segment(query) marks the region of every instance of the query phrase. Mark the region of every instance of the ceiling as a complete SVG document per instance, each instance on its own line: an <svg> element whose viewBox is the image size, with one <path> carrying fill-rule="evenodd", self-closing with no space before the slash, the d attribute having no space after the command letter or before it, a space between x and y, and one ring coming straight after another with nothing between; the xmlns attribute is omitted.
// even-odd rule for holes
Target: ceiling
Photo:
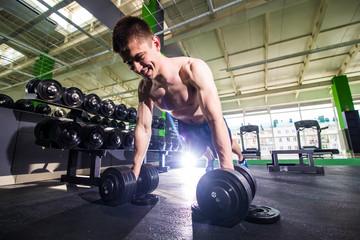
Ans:
<svg viewBox="0 0 360 240"><path fill-rule="evenodd" d="M210 66L225 114L263 109L269 106L285 106L301 102L328 101L332 99L331 85L333 76L347 75L353 98L360 98L360 0L244 0L240 1L220 0L157 0L164 13L164 29L158 31L156 35L164 34L164 53L169 56L183 55L202 59ZM26 83L34 78L34 65L43 51L47 51L46 57L54 60L53 78L66 87L74 86L79 88L85 93L94 93L103 99L110 98L116 103L124 103L129 106L137 106L137 86L141 78L129 70L120 57L111 51L111 28L121 14L141 16L142 1L116 0L102 0L103 8L92 8L84 5L84 1L65 0L38 12L18 0L0 0L0 41L3 48L10 47L23 54L23 57L13 60L2 61L0 72L0 93L6 93L15 99L24 98ZM75 15L82 6L88 9L97 18L78 25L63 14L63 9ZM48 16L60 13L74 31L68 32ZM38 0L45 5L49 1ZM1 60L8 58L2 53Z"/></svg>

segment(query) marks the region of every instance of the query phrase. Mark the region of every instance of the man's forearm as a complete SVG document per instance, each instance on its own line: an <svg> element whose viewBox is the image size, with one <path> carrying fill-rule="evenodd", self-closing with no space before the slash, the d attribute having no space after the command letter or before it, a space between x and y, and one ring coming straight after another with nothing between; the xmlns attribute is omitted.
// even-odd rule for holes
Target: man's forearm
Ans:
<svg viewBox="0 0 360 240"><path fill-rule="evenodd" d="M228 168L233 169L233 166L232 155L230 138L229 136L227 127L224 120L222 119L217 121L220 121L218 122L209 123L209 125L212 131L212 140L216 151L219 158L221 168Z"/></svg>
<svg viewBox="0 0 360 240"><path fill-rule="evenodd" d="M141 166L148 147L151 135L151 131L136 131L135 129L135 133L134 152L134 163L133 170L137 178L140 172Z"/></svg>

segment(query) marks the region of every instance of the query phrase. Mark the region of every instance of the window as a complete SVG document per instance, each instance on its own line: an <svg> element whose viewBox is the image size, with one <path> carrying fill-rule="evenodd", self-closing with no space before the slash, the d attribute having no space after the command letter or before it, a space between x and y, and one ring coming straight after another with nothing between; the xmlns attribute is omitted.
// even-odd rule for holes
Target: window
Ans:
<svg viewBox="0 0 360 240"><path fill-rule="evenodd" d="M14 62L20 58L24 56L23 54L19 52L5 44L1 44L0 47L0 52L1 60L0 58L1 65L5 66L10 64Z"/></svg>

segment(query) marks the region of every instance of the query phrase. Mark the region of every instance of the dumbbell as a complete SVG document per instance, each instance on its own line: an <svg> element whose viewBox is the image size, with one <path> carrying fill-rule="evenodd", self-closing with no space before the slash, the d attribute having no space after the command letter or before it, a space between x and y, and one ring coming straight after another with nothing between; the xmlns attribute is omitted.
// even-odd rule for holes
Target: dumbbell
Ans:
<svg viewBox="0 0 360 240"><path fill-rule="evenodd" d="M75 147L80 144L81 138L80 140L81 130L81 126L77 123L69 121L63 121L56 119L45 119L36 125L34 130L35 136L37 140L45 140L50 142L53 148L54 147L63 149L67 149Z"/></svg>
<svg viewBox="0 0 360 240"><path fill-rule="evenodd" d="M115 118L122 121L125 120L128 113L127 107L123 104L120 104L115 107L114 116Z"/></svg>
<svg viewBox="0 0 360 240"><path fill-rule="evenodd" d="M113 101L109 99L105 99L100 102L100 108L99 110L101 114L105 117L110 117L114 114L115 110L115 105Z"/></svg>
<svg viewBox="0 0 360 240"><path fill-rule="evenodd" d="M127 109L128 113L127 111L126 120L130 123L136 123L137 119L137 110L134 108L131 107Z"/></svg>
<svg viewBox="0 0 360 240"><path fill-rule="evenodd" d="M256 181L248 169L240 165L234 165L235 170L231 169L217 169L208 172L201 177L197 186L196 195L199 211L204 216L213 224L219 225L232 226L245 219L248 213L254 196L256 192Z"/></svg>
<svg viewBox="0 0 360 240"><path fill-rule="evenodd" d="M55 102L59 101L62 97L63 93L63 88L61 84L57 81L53 79L43 79L39 81L35 80L33 85L30 90L34 89L37 96L37 98L45 100L49 102ZM30 83L31 82L27 83L30 84Z"/></svg>
<svg viewBox="0 0 360 240"><path fill-rule="evenodd" d="M152 123L152 128L157 129L159 126L159 117L157 116L153 116Z"/></svg>
<svg viewBox="0 0 360 240"><path fill-rule="evenodd" d="M101 198L106 205L116 206L123 203L130 201L135 204L153 204L157 202L157 197L153 197L149 194L157 188L159 182L159 178L157 170L155 167L149 164L143 164L137 182L134 174L130 168L126 167L111 167L106 169L102 174L100 180L99 191ZM145 199L147 200L141 200L141 198ZM148 198L145 196L151 196Z"/></svg>
<svg viewBox="0 0 360 240"><path fill-rule="evenodd" d="M120 130L116 128L104 128L104 138L103 145L102 147L106 149L112 149L110 150L117 149L120 147L122 140L122 135Z"/></svg>
<svg viewBox="0 0 360 240"><path fill-rule="evenodd" d="M41 104L36 105L34 112L37 113L41 114L48 115L51 113L51 107L49 105L41 103Z"/></svg>
<svg viewBox="0 0 360 240"><path fill-rule="evenodd" d="M0 107L11 108L13 108L14 102L14 100L9 96L4 94L0 94Z"/></svg>
<svg viewBox="0 0 360 240"><path fill-rule="evenodd" d="M166 120L163 118L159 118L159 123L158 128L160 129L164 129L166 126Z"/></svg>
<svg viewBox="0 0 360 240"><path fill-rule="evenodd" d="M97 114L100 108L100 103L101 101L99 97L95 94L86 94L84 97L82 106L84 110L90 113Z"/></svg>
<svg viewBox="0 0 360 240"><path fill-rule="evenodd" d="M20 99L16 101L14 105L14 109L20 110L28 112L34 112L35 106L34 108L34 104L30 100L26 99Z"/></svg>
<svg viewBox="0 0 360 240"><path fill-rule="evenodd" d="M103 128L97 125L90 125L80 124L82 125L81 134L81 140L80 147L87 149L97 149L103 146L104 138L105 133Z"/></svg>
<svg viewBox="0 0 360 240"><path fill-rule="evenodd" d="M51 114L51 116L58 117L64 117L68 114L67 113L64 109L60 108L56 107L58 108L55 108Z"/></svg>
<svg viewBox="0 0 360 240"><path fill-rule="evenodd" d="M120 148L121 149L129 149L133 148L135 139L133 131L126 130L122 130L121 132L122 136L122 142Z"/></svg>
<svg viewBox="0 0 360 240"><path fill-rule="evenodd" d="M149 145L148 149L149 148L151 150L165 150L166 144L165 137L153 135L152 134L151 139Z"/></svg>
<svg viewBox="0 0 360 240"><path fill-rule="evenodd" d="M80 107L82 104L84 99L84 95L82 91L78 88L74 87L63 88L62 102L67 106L74 107Z"/></svg>

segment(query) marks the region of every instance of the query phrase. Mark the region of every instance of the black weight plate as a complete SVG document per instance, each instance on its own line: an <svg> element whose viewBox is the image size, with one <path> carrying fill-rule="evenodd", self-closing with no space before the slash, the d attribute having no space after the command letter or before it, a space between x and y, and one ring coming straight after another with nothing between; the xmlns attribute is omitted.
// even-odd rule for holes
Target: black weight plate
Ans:
<svg viewBox="0 0 360 240"><path fill-rule="evenodd" d="M60 121L56 119L45 119L40 122L36 124L34 131L35 137L37 139L49 139L49 134L51 127Z"/></svg>
<svg viewBox="0 0 360 240"><path fill-rule="evenodd" d="M114 114L115 108L116 107L113 101L109 99L105 99L100 102L100 113L105 117L110 117Z"/></svg>
<svg viewBox="0 0 360 240"><path fill-rule="evenodd" d="M120 104L115 107L115 109L114 114L115 118L122 121L125 120L128 112L127 108L124 104Z"/></svg>
<svg viewBox="0 0 360 240"><path fill-rule="evenodd" d="M104 131L102 127L96 125L90 126L88 125L87 127L86 125L82 127L81 136L81 138L82 146L88 149L96 149L100 148L103 144L104 138Z"/></svg>
<svg viewBox="0 0 360 240"><path fill-rule="evenodd" d="M152 128L157 129L159 126L159 117L157 116L153 116L152 123Z"/></svg>
<svg viewBox="0 0 360 240"><path fill-rule="evenodd" d="M51 107L46 104L38 104L35 108L34 112L36 113L48 115L51 113Z"/></svg>
<svg viewBox="0 0 360 240"><path fill-rule="evenodd" d="M239 222L245 218L248 212L250 206L252 193L248 182L239 172L229 169L216 169L205 174L199 181L196 191L196 196L199 207L204 214L212 222L216 224L230 224Z"/></svg>
<svg viewBox="0 0 360 240"><path fill-rule="evenodd" d="M80 142L81 140L80 136L81 132L81 127L78 123L65 121L59 121L53 125L50 130L49 135L50 140L58 146L59 148L64 149L68 149L76 147Z"/></svg>
<svg viewBox="0 0 360 240"><path fill-rule="evenodd" d="M61 108L55 108L55 109L51 115L55 117L65 117L67 114L65 110Z"/></svg>
<svg viewBox="0 0 360 240"><path fill-rule="evenodd" d="M14 102L14 100L9 96L4 94L0 94L0 107L11 108L13 108Z"/></svg>
<svg viewBox="0 0 360 240"><path fill-rule="evenodd" d="M128 112L126 118L128 122L132 123L136 123L137 117L137 110L134 108L130 107L129 109L128 107Z"/></svg>
<svg viewBox="0 0 360 240"><path fill-rule="evenodd" d="M136 193L137 195L141 195L153 192L157 187L159 183L159 176L156 168L153 166L149 164L143 164L140 171L139 177L137 181L137 186Z"/></svg>
<svg viewBox="0 0 360 240"><path fill-rule="evenodd" d="M126 148L124 149L132 148L134 144L134 133L132 131L128 131L124 130L122 132L122 136L123 142L122 140L121 148Z"/></svg>
<svg viewBox="0 0 360 240"><path fill-rule="evenodd" d="M105 170L102 174L100 180L99 192L102 200L108 205L115 206L129 201L134 194L136 190L136 179L134 174L130 168L126 167L119 167L115 168L111 167Z"/></svg>
<svg viewBox="0 0 360 240"><path fill-rule="evenodd" d="M126 128L126 124L125 123L121 121L122 122L118 122L117 124L117 128L119 128L121 130L125 130Z"/></svg>
<svg viewBox="0 0 360 240"><path fill-rule="evenodd" d="M106 117L104 117L103 119L102 117L101 124L102 125L105 127L111 127L112 125L112 123L110 119Z"/></svg>
<svg viewBox="0 0 360 240"><path fill-rule="evenodd" d="M243 166L239 164L234 164L234 169L243 175L247 180L248 181L252 191L252 200L255 196L257 187L257 183L255 178L252 174L250 170L244 166Z"/></svg>
<svg viewBox="0 0 360 240"><path fill-rule="evenodd" d="M103 148L109 149L114 150L112 149L117 149L120 147L121 143L121 133L119 129L109 128L105 128L104 131L105 132L104 139Z"/></svg>
<svg viewBox="0 0 360 240"><path fill-rule="evenodd" d="M36 89L35 90L36 93L38 98L49 101L50 102L55 102L59 101L62 97L63 92L63 88L61 84L57 81L53 79L42 79L38 84Z"/></svg>
<svg viewBox="0 0 360 240"><path fill-rule="evenodd" d="M95 94L88 94L84 96L83 105L82 105L85 111L92 113L98 113L98 112L100 108L100 103L101 101L99 97Z"/></svg>
<svg viewBox="0 0 360 240"><path fill-rule="evenodd" d="M30 81L29 81L26 86L25 88L25 92L28 93L35 93L38 83L42 80L39 79L34 79Z"/></svg>
<svg viewBox="0 0 360 240"><path fill-rule="evenodd" d="M160 129L164 129L166 126L166 120L163 118L159 118L159 124L158 128Z"/></svg>
<svg viewBox="0 0 360 240"><path fill-rule="evenodd" d="M96 115L90 118L90 122L97 124L101 124L102 122L102 118L100 116Z"/></svg>
<svg viewBox="0 0 360 240"><path fill-rule="evenodd" d="M84 95L82 91L78 88L74 87L67 87L69 88L64 88L62 99L65 105L72 107L80 107L82 104L84 99Z"/></svg>
<svg viewBox="0 0 360 240"><path fill-rule="evenodd" d="M14 109L30 112L34 112L35 108L33 103L30 100L26 99L20 99L16 101L14 105Z"/></svg>
<svg viewBox="0 0 360 240"><path fill-rule="evenodd" d="M249 212L245 219L245 221L252 222L250 223L266 224L270 224L278 222L280 219L280 212L276 209L271 207L265 206L261 206L251 205L250 208Z"/></svg>

